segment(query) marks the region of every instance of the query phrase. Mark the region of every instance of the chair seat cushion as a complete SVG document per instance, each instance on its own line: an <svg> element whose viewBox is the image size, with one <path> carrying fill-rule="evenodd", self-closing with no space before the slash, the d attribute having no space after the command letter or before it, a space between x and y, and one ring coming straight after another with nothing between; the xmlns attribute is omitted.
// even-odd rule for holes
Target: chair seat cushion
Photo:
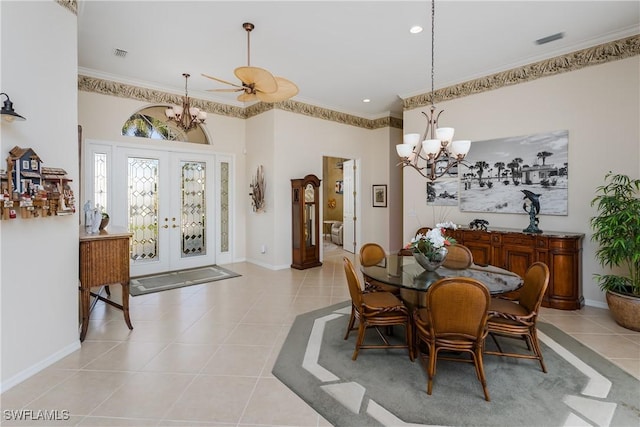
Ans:
<svg viewBox="0 0 640 427"><path fill-rule="evenodd" d="M367 293L362 295L362 299L364 304L370 307L385 307L402 306L403 304L401 300L391 293L382 291L383 292L377 292Z"/></svg>
<svg viewBox="0 0 640 427"><path fill-rule="evenodd" d="M489 307L488 312L499 312L517 316L524 316L528 315L528 311L522 306L517 303L512 301L499 298L491 298Z"/></svg>

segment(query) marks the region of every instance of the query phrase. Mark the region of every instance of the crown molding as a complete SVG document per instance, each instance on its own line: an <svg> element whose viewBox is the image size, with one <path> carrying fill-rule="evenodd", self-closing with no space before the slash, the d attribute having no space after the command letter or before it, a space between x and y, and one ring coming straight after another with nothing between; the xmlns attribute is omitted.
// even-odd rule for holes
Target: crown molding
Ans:
<svg viewBox="0 0 640 427"><path fill-rule="evenodd" d="M153 103L171 105L178 105L182 103L182 96L158 90L140 87L114 81L79 75L78 78L78 90L123 98L133 99ZM243 108L190 97L191 105L201 109L209 113L230 117L239 118L246 118Z"/></svg>
<svg viewBox="0 0 640 427"><path fill-rule="evenodd" d="M57 3L73 13L77 16L78 12L78 1L76 0L55 0L56 2Z"/></svg>
<svg viewBox="0 0 640 427"><path fill-rule="evenodd" d="M591 47L512 69L469 81L456 85L450 86L434 91L433 103L459 98L526 82L566 72L573 71L590 66L620 60L640 54L640 34ZM426 106L431 104L431 92L406 98L402 102L404 111Z"/></svg>

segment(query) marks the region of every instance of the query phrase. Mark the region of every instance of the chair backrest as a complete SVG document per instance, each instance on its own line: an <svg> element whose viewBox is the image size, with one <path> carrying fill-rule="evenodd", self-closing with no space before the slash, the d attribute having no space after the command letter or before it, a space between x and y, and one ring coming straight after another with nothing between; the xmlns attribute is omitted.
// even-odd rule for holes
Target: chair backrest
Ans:
<svg viewBox="0 0 640 427"><path fill-rule="evenodd" d="M538 312L540 306L545 292L548 286L550 275L549 269L545 263L539 262L534 262L527 270L524 277L524 283L522 287L519 291L519 296L518 301L521 306L527 309L528 313L534 312Z"/></svg>
<svg viewBox="0 0 640 427"><path fill-rule="evenodd" d="M463 337L470 340L476 340L483 336L486 329L488 308L490 303L490 294L487 287L475 279L464 277L452 277L439 280L431 285L427 292L427 304L432 332L436 338L443 338L447 337L458 338Z"/></svg>
<svg viewBox="0 0 640 427"><path fill-rule="evenodd" d="M443 264L444 267L452 269L465 269L469 267L473 264L473 256L470 250L465 246L457 243L448 247L448 253Z"/></svg>
<svg viewBox="0 0 640 427"><path fill-rule="evenodd" d="M353 303L356 307L360 307L362 303L362 288L358 277L352 262L346 257L343 257L344 268L347 280L349 292Z"/></svg>
<svg viewBox="0 0 640 427"><path fill-rule="evenodd" d="M379 244L375 243L365 243L361 248L359 253L360 259L360 264L363 266L372 266L377 264L385 259L386 255L385 251Z"/></svg>
<svg viewBox="0 0 640 427"><path fill-rule="evenodd" d="M431 227L420 227L416 232L414 236L417 236L419 234L425 235L427 232L431 230Z"/></svg>

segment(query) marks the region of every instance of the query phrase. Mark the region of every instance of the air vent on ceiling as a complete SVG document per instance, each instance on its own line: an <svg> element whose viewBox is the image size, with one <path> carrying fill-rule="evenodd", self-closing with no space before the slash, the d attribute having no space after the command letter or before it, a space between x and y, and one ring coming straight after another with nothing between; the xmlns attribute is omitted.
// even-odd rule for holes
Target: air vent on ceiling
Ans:
<svg viewBox="0 0 640 427"><path fill-rule="evenodd" d="M565 33L561 32L545 37L541 38L535 41L536 44L540 45L564 38L564 34Z"/></svg>
<svg viewBox="0 0 640 427"><path fill-rule="evenodd" d="M126 56L128 52L124 50L116 48L114 50L114 55L118 57L122 57L122 58L126 57Z"/></svg>

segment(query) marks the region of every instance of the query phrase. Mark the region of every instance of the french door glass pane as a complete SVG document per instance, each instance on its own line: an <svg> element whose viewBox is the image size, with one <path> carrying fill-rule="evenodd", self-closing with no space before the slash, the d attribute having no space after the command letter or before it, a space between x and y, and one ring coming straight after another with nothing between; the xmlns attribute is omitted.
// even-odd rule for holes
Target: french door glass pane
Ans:
<svg viewBox="0 0 640 427"><path fill-rule="evenodd" d="M229 252L229 163L225 162L220 162L221 176L221 184L220 205L221 221L220 228L221 252Z"/></svg>
<svg viewBox="0 0 640 427"><path fill-rule="evenodd" d="M181 220L181 258L206 254L205 238L206 238L205 229L206 207L205 199L206 187L206 164L202 162L187 162L183 161L181 164L181 188L182 198L181 203L182 207Z"/></svg>
<svg viewBox="0 0 640 427"><path fill-rule="evenodd" d="M104 212L108 212L107 199L107 160L107 155L104 153L94 153L94 197L95 205L103 208Z"/></svg>
<svg viewBox="0 0 640 427"><path fill-rule="evenodd" d="M129 157L128 162L128 192L129 230L132 234L131 244L132 248L131 259L136 262L152 261L158 258L158 159L152 159Z"/></svg>

